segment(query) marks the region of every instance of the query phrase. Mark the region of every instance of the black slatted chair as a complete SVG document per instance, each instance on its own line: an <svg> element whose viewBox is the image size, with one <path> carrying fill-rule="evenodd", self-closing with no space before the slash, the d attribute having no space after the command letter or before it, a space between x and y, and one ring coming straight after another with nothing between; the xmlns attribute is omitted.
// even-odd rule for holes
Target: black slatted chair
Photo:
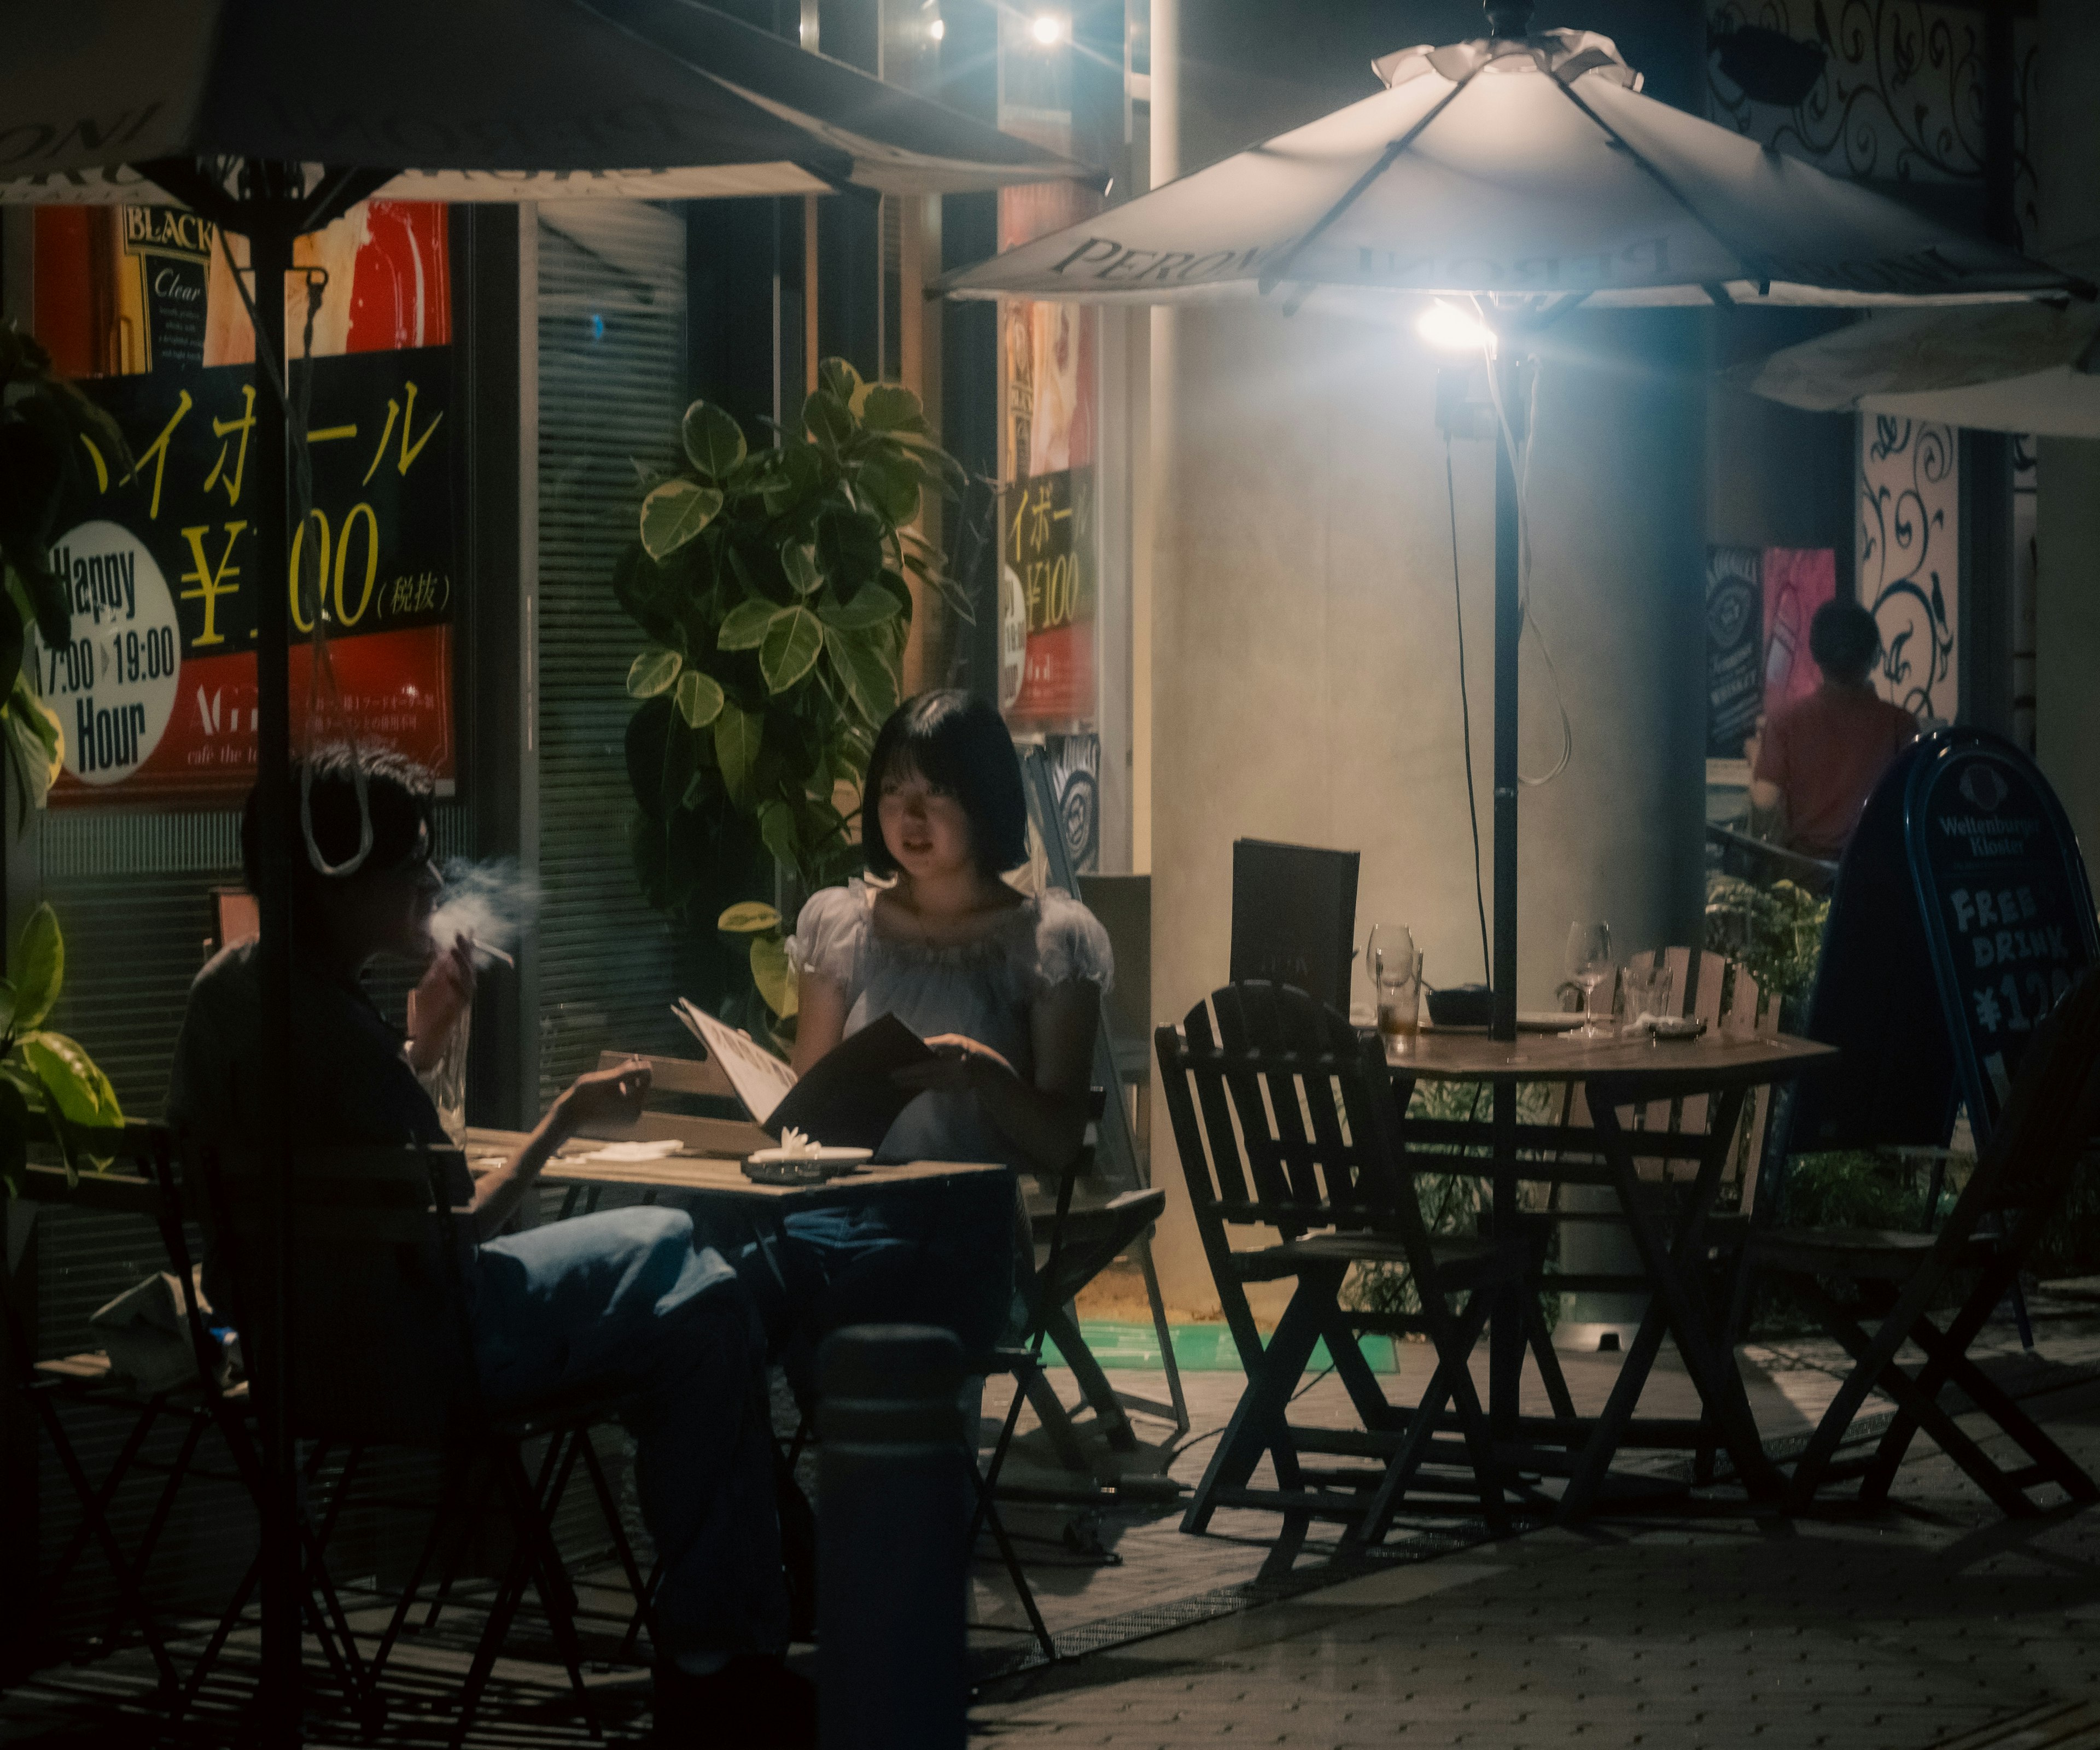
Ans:
<svg viewBox="0 0 2100 1750"><path fill-rule="evenodd" d="M2077 1165L2100 1139L2100 972L2091 972L2067 993L2030 1043L1990 1144L1937 1234L1847 1228L1756 1230L1745 1246L1745 1269L1786 1277L1855 1364L1795 1465L1789 1502L1801 1509L1828 1483L1861 1474L1863 1501L1884 1501L1910 1441L1922 1430L2009 1515L2028 1516L2040 1510L2027 1492L2053 1483L2078 1503L2100 1500L2100 1489L1967 1355L1970 1345L2014 1285L2048 1220L2064 1200ZM1893 1398L1898 1415L1863 1466L1833 1462L1846 1430L1872 1391ZM2023 1449L2028 1462L2009 1471L1992 1460L1941 1400L1952 1386ZM1922 1364L1907 1369L1897 1358L1908 1343L1923 1352ZM1957 1310L1940 1319L1934 1308L1958 1294Z"/></svg>
<svg viewBox="0 0 2100 1750"><path fill-rule="evenodd" d="M470 1541L491 1505L509 1520L513 1557L495 1592L453 1717L452 1743L462 1743L528 1589L536 1593L568 1673L575 1703L595 1737L599 1730L582 1675L576 1593L553 1536L554 1514L579 1466L589 1478L615 1553L637 1599L646 1598L641 1574L589 1432L615 1415L621 1392L615 1384L526 1404L491 1404L483 1396L474 1360L465 1269L473 1242L461 1205L470 1193L463 1158L445 1152L368 1148L299 1152L293 1179L295 1259L288 1387L293 1426L299 1437L355 1454L388 1444L431 1452L442 1458L443 1482L427 1536L377 1646L359 1674L373 1695L443 1541ZM205 1164L213 1231L240 1309L259 1304L268 1285L263 1162L237 1155ZM309 1576L324 1587L325 1523L308 1538ZM528 1473L523 1449L540 1438L547 1442L536 1477ZM347 1476L329 1501L329 1523L342 1506ZM252 1342L259 1327L242 1318L244 1338Z"/></svg>
<svg viewBox="0 0 2100 1750"><path fill-rule="evenodd" d="M1291 987L1250 981L1224 987L1154 1037L1163 1089L1200 1235L1248 1384L1182 1521L1185 1531L1202 1532L1220 1505L1250 1506L1353 1522L1352 1537L1376 1543L1431 1460L1465 1473L1452 1487L1475 1496L1491 1524L1506 1523L1503 1481L1467 1361L1499 1290L1524 1276L1529 1253L1525 1241L1427 1234L1396 1130L1389 1074L1376 1039L1360 1039L1347 1020ZM1437 1359L1427 1389L1411 1408L1390 1403L1357 1344L1361 1333L1426 1334ZM1319 1430L1290 1423L1287 1408L1317 1344L1323 1340L1363 1425L1361 1430ZM1377 1314L1343 1307L1340 1294L1352 1265L1402 1265L1410 1274L1422 1303L1419 1314ZM1250 1282L1295 1281L1293 1298L1264 1345L1246 1294ZM1380 1466L1317 1470L1302 1462L1305 1452L1378 1460ZM1274 1229L1279 1242L1242 1251L1231 1246L1232 1230ZM1273 1457L1278 1487L1256 1490L1248 1482L1264 1452Z"/></svg>
<svg viewBox="0 0 2100 1750"><path fill-rule="evenodd" d="M212 1417L188 1381L165 1391L141 1391L115 1369L105 1351L39 1356L33 1311L19 1307L13 1293L0 1292L11 1378L36 1417L80 1507L82 1519L45 1580L27 1621L41 1624L56 1616L56 1602L91 1544L108 1564L118 1594L112 1616L88 1651L111 1651L135 1627L154 1662L161 1693L170 1699L180 1692L181 1682L161 1628L146 1602L141 1586L156 1546ZM165 1128L143 1123L93 1131L68 1126L67 1142L76 1161L104 1158L106 1170L70 1172L56 1163L59 1140L46 1119L32 1119L31 1141L48 1148L52 1157L27 1165L21 1188L26 1201L148 1218L166 1233L161 1184L174 1144ZM131 1426L101 1480L92 1479L63 1416L66 1408L93 1408L131 1417ZM109 1511L124 1483L135 1474L162 1470L162 1486L135 1547L126 1549L112 1523ZM151 1436L169 1418L185 1424L176 1457L163 1464L148 1456Z"/></svg>

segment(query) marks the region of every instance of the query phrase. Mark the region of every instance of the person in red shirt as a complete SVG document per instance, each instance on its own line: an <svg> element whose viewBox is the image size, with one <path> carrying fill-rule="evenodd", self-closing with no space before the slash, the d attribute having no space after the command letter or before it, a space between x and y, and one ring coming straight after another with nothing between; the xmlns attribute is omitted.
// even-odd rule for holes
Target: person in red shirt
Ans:
<svg viewBox="0 0 2100 1750"><path fill-rule="evenodd" d="M1777 816L1772 835L1788 848L1818 858L1836 859L1842 853L1874 785L1896 754L1920 733L1913 715L1877 697L1867 679L1881 648L1879 630L1870 612L1852 602L1831 601L1816 611L1811 624L1809 648L1824 677L1817 691L1780 709L1770 721L1754 756L1751 799L1754 809Z"/></svg>

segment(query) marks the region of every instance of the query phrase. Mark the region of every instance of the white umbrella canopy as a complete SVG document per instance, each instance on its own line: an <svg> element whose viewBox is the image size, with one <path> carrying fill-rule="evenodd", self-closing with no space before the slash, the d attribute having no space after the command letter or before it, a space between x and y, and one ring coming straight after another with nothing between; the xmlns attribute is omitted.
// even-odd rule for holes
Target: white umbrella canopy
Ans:
<svg viewBox="0 0 2100 1750"><path fill-rule="evenodd" d="M822 194L849 184L896 195L947 192L1088 174L1080 165L689 0L369 0L358 6L289 6L262 0L109 0L88 7L0 0L0 202L139 201L144 161L223 158L341 165L395 172L366 188L392 198L451 201Z"/></svg>
<svg viewBox="0 0 2100 1750"><path fill-rule="evenodd" d="M1962 302L2092 293L2082 282L2000 246L1952 231L1878 196L1647 96L1609 39L1586 31L1560 29L1402 51L1375 64L1388 90L1191 174L1111 211L945 278L939 289L960 298L1001 295L1146 303L1271 293L1330 306L1396 292L1568 298L1599 306ZM1500 7L1520 31L1529 6Z"/></svg>
<svg viewBox="0 0 2100 1750"><path fill-rule="evenodd" d="M1939 421L1970 429L2084 438L2100 438L2100 309L2084 304L2060 308L2031 304L1957 313L1930 310L1882 313L1729 372L1725 379L1736 387L1808 411L1878 414Z"/></svg>

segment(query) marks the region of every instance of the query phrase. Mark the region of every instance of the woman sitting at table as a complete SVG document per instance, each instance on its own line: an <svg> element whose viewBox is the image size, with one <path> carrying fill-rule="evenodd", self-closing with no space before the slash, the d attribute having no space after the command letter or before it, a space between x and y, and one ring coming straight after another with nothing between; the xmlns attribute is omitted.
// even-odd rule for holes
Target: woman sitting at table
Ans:
<svg viewBox="0 0 2100 1750"><path fill-rule="evenodd" d="M1019 1170L1060 1170L1083 1144L1100 998L1113 976L1106 932L1081 902L1056 890L1030 897L1001 878L1028 860L1027 817L1019 764L1006 727L992 706L958 691L934 691L908 701L883 725L869 758L862 818L868 878L818 893L805 903L788 950L800 981L795 1068L805 1073L847 1036L889 1013L926 1038L937 1059L898 1075L918 1092L883 1139L884 1157L1004 1163ZM806 1366L809 1344L838 1325L865 1321L929 1322L953 1329L972 1352L995 1342L1013 1315L1016 1247L1028 1244L1025 1214L1002 1179L985 1188L915 1202L790 1215L781 1279L747 1261L743 1271L792 1367Z"/></svg>

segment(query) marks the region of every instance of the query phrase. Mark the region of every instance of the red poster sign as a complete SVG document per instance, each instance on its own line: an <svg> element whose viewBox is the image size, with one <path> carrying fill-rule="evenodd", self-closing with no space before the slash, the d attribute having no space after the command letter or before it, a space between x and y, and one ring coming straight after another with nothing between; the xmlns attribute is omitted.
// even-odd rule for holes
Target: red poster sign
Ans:
<svg viewBox="0 0 2100 1750"><path fill-rule="evenodd" d="M61 517L51 563L73 593L72 639L61 646L32 640L28 661L64 734L64 769L51 796L54 805L144 802L221 807L245 796L255 767L257 589L277 567L258 549L250 439L256 425L252 332L234 278L246 248L180 209L40 209L36 214L33 326L60 366L117 419L136 459L130 469L89 447L82 491ZM293 540L294 635L303 640L320 613L328 652L317 693L310 648L295 644L291 697L296 731L318 703L324 732L379 741L421 762L447 787L454 774L451 623L456 566L450 458L452 371L446 214L443 206L373 201L301 245L286 297L293 395L310 395L311 505ZM310 361L304 343L311 284L319 284Z"/></svg>

